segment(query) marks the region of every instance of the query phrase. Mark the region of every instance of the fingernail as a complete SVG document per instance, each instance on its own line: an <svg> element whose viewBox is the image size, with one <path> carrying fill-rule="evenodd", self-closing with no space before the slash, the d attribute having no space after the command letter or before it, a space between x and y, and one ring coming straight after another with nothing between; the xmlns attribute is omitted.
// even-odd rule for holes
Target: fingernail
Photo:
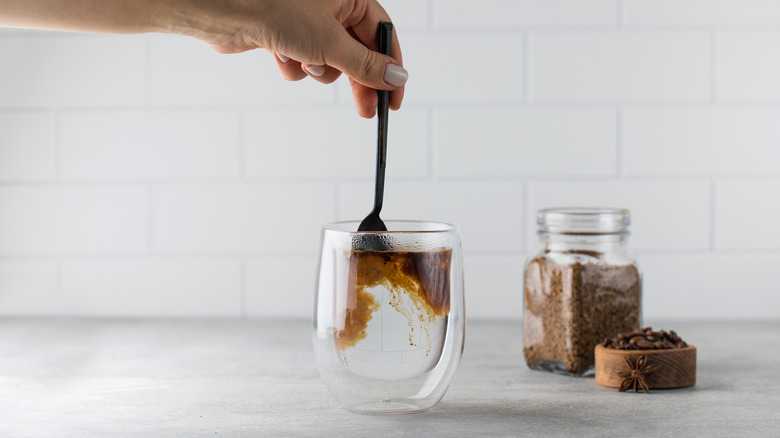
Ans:
<svg viewBox="0 0 780 438"><path fill-rule="evenodd" d="M325 72L325 67L321 65L311 65L307 67L306 66L306 71L312 75L318 77L323 76Z"/></svg>
<svg viewBox="0 0 780 438"><path fill-rule="evenodd" d="M401 66L390 63L387 63L383 79L386 83L392 86L399 87L403 86L407 82L408 78L408 72Z"/></svg>
<svg viewBox="0 0 780 438"><path fill-rule="evenodd" d="M276 54L279 59L282 63L286 63L288 62L290 58L277 52Z"/></svg>

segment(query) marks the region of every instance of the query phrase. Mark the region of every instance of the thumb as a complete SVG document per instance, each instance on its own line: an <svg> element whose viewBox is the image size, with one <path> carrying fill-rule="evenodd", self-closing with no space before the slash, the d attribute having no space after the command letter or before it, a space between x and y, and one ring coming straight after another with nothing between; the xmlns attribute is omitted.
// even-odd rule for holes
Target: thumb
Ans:
<svg viewBox="0 0 780 438"><path fill-rule="evenodd" d="M371 50L345 32L338 43L332 46L334 50L333 57L327 60L327 64L338 69L357 82L373 89L392 90L403 86L408 79L408 72L393 58Z"/></svg>

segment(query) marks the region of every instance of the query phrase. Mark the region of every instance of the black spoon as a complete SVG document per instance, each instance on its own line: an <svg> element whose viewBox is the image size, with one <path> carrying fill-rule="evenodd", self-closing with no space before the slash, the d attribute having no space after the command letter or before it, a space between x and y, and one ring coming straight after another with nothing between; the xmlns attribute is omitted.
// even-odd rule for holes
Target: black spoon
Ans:
<svg viewBox="0 0 780 438"><path fill-rule="evenodd" d="M387 231L387 227L379 216L383 203L383 196L385 175L388 126L389 100L389 91L378 90L378 103L377 107L378 125L377 159L375 189L374 207L367 217L361 222L358 228L358 232L378 232ZM386 250L390 249L387 241L378 235L361 235L352 245L357 250ZM391 57L393 24L389 22L381 22L379 26L379 52Z"/></svg>

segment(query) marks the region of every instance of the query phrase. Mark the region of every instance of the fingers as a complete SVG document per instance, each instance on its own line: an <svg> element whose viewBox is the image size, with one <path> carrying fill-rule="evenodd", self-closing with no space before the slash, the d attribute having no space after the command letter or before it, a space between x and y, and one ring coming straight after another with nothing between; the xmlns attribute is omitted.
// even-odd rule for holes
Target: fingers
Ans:
<svg viewBox="0 0 780 438"><path fill-rule="evenodd" d="M284 79L290 81L297 81L309 76L321 83L329 84L340 78L341 72L329 66L305 64L303 64L279 53L273 52L275 56L278 70Z"/></svg>
<svg viewBox="0 0 780 438"><path fill-rule="evenodd" d="M327 59L328 63L346 74L360 84L371 88L385 90L394 90L403 86L408 78L408 73L397 60L369 49L360 42L352 38L345 31L334 48L336 55L331 59Z"/></svg>
<svg viewBox="0 0 780 438"><path fill-rule="evenodd" d="M315 80L325 84L330 84L339 78L341 74L340 71L332 67L325 65L321 65L301 64L302 70Z"/></svg>
<svg viewBox="0 0 780 438"><path fill-rule="evenodd" d="M350 78L349 81L351 88L356 110L359 116L365 118L371 118L375 115L378 102L378 96L376 90L363 85Z"/></svg>
<svg viewBox="0 0 780 438"><path fill-rule="evenodd" d="M276 53L274 53L278 70L283 78L288 81L297 81L306 77L308 75L302 69L300 63L287 57L287 56Z"/></svg>

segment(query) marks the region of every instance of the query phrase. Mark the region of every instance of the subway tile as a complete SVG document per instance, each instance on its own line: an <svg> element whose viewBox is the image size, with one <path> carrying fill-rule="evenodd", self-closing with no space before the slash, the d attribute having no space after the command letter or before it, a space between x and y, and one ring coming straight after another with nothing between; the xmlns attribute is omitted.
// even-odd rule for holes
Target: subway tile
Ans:
<svg viewBox="0 0 780 438"><path fill-rule="evenodd" d="M226 105L261 104L269 105L320 104L334 103L334 90L331 86L318 83L308 78L295 82L288 82L281 78L272 55L261 49L230 55L216 53L201 41L173 36L154 36L151 41L151 99L154 104L169 105L203 104Z"/></svg>
<svg viewBox="0 0 780 438"><path fill-rule="evenodd" d="M233 317L241 316L242 311L241 272L240 261L227 259L90 259L86 260L69 260L62 263L62 282L63 294L72 315L131 317L178 317L182 316Z"/></svg>
<svg viewBox="0 0 780 438"><path fill-rule="evenodd" d="M523 250L523 187L522 183L506 182L391 182L386 185L382 215L383 219L405 219L441 221L455 224L460 228L463 247L466 253L477 251L510 251L519 252ZM342 184L339 200L339 220L362 220L370 211L373 204L373 184L365 183Z"/></svg>
<svg viewBox="0 0 780 438"><path fill-rule="evenodd" d="M384 0L380 3L389 15L394 24L395 30L399 35L399 38L403 48L403 32L407 29L424 29L428 27L429 7L429 0Z"/></svg>
<svg viewBox="0 0 780 438"><path fill-rule="evenodd" d="M468 319L511 319L520 320L523 315L523 281L525 257L521 255L465 255L464 264L466 315Z"/></svg>
<svg viewBox="0 0 780 438"><path fill-rule="evenodd" d="M631 211L631 219L629 247L635 250L709 250L711 229L711 193L709 181L570 181L568 182L543 182L533 183L530 190L531 202L527 220L535 232L535 216L539 209L553 207L604 207L627 208Z"/></svg>
<svg viewBox="0 0 780 438"><path fill-rule="evenodd" d="M435 20L435 27L443 29L496 28L575 26L615 26L617 22L617 0L592 0L585 2L578 0L482 0L477 4L469 0L434 0Z"/></svg>
<svg viewBox="0 0 780 438"><path fill-rule="evenodd" d="M711 56L709 32L701 31L667 31L663 32L643 31L546 31L533 33L530 38L530 100L538 102L610 102L705 101L710 99Z"/></svg>
<svg viewBox="0 0 780 438"><path fill-rule="evenodd" d="M780 254L760 254L756 255L669 255L643 256L640 261L643 271L643 297L644 317L650 319L776 319L780 300L780 278L777 274L777 267L780 263Z"/></svg>
<svg viewBox="0 0 780 438"><path fill-rule="evenodd" d="M780 30L754 30L752 31L723 31L718 34L716 75L717 79L717 96L719 100L728 101L750 100L765 101L770 100L775 101L780 100L780 83L777 79L777 72L780 68L780 53L777 49L780 45ZM780 10L780 1L775 3Z"/></svg>
<svg viewBox="0 0 780 438"><path fill-rule="evenodd" d="M139 105L146 103L146 78L147 62L146 39L142 36L67 36L16 36L0 38L0 57L3 61L3 67L0 71L0 107L100 106Z"/></svg>
<svg viewBox="0 0 780 438"><path fill-rule="evenodd" d="M775 25L780 24L780 3L775 0L623 0L623 7L624 24L628 26L732 26L736 25L755 26Z"/></svg>
<svg viewBox="0 0 780 438"><path fill-rule="evenodd" d="M315 278L318 270L316 253L305 256L270 256L253 258L248 260L246 269L247 275L246 283L247 291L247 315L251 317L255 316L266 317L288 317L311 318L314 304Z"/></svg>
<svg viewBox="0 0 780 438"><path fill-rule="evenodd" d="M0 243L0 255L61 254L128 253L144 252L147 248L147 200L145 188L126 186L91 187L69 186L58 186L35 187L13 186L0 188Z"/></svg>
<svg viewBox="0 0 780 438"><path fill-rule="evenodd" d="M617 114L611 109L503 108L465 108L443 109L435 113L435 167L437 175L463 177L530 176L617 175Z"/></svg>
<svg viewBox="0 0 780 438"><path fill-rule="evenodd" d="M195 254L208 253L314 253L318 247L320 226L334 219L335 188L326 184L282 183L276 184L187 184L156 187L153 192L153 218L154 252Z"/></svg>
<svg viewBox="0 0 780 438"><path fill-rule="evenodd" d="M15 113L0 113L0 181L30 181L53 180L56 176L55 124L53 114L42 112L17 112Z"/></svg>
<svg viewBox="0 0 780 438"><path fill-rule="evenodd" d="M61 114L61 162L63 178L76 180L169 179L194 178L235 178L239 176L240 157L240 129L238 112L228 111L160 111L77 112Z"/></svg>
<svg viewBox="0 0 780 438"><path fill-rule="evenodd" d="M352 109L251 111L245 116L246 175L250 177L271 178L373 178L375 173L376 151L377 119L367 120L357 117ZM400 177L428 177L428 115L425 109L406 109L391 114L388 124L388 172Z"/></svg>
<svg viewBox="0 0 780 438"><path fill-rule="evenodd" d="M62 314L65 309L58 289L58 277L57 262L50 260L19 260L10 259L0 261L0 315L7 316L41 316Z"/></svg>
<svg viewBox="0 0 780 438"><path fill-rule="evenodd" d="M776 202L780 193L780 180L725 180L717 182L716 193L716 233L719 249L754 250L780 249L780 205Z"/></svg>
<svg viewBox="0 0 780 438"><path fill-rule="evenodd" d="M450 32L434 33L410 32L404 36L403 57L404 65L409 72L409 79L406 86L404 104L477 103L502 103L521 102L523 98L523 35L518 32L499 32L466 34Z"/></svg>
<svg viewBox="0 0 780 438"><path fill-rule="evenodd" d="M780 151L777 145L780 140L780 126L777 122L780 117L780 109L769 107L697 107L689 108L658 107L626 109L623 116L625 170L628 175L691 175L778 174Z"/></svg>

